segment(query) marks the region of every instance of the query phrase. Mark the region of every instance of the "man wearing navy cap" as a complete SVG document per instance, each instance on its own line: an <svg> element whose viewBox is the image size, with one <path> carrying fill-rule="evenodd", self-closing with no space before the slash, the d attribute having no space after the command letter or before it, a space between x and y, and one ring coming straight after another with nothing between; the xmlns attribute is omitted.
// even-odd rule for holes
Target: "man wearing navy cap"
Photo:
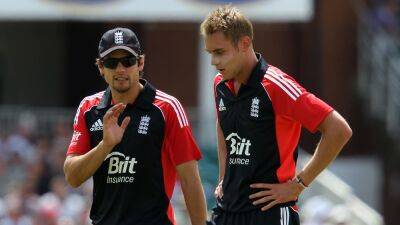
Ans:
<svg viewBox="0 0 400 225"><path fill-rule="evenodd" d="M141 51L139 40L132 30L124 28L115 28L104 33L99 44L99 57L96 61L99 71L108 85L106 90L84 98L78 108L74 121L72 140L68 149L64 167L66 179L71 186L78 187L89 178L93 176L93 200L90 215L93 224L120 225L170 225L175 223L173 212L170 202L177 175L180 181L190 218L193 225L205 224L206 218L206 208L204 195L198 171L197 160L201 159L201 154L194 140L186 114L180 102L174 97L156 89L148 82L139 76L144 67L144 56Z"/></svg>

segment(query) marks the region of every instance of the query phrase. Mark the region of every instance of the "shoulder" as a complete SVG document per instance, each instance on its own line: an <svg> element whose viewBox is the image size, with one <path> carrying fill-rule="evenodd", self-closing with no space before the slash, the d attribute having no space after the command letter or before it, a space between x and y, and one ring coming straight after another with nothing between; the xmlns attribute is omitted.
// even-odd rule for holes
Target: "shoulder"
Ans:
<svg viewBox="0 0 400 225"><path fill-rule="evenodd" d="M306 90L301 86L300 86L294 78L282 71L278 68L271 65L270 65L264 76L262 80L262 84L268 93L269 94L278 93L286 95L295 100L301 96L302 94L306 92Z"/></svg>
<svg viewBox="0 0 400 225"><path fill-rule="evenodd" d="M188 125L188 124L184 110L182 105L179 100L175 97L159 90L156 90L155 100L154 100L153 104L160 109L161 113L162 113L165 120L167 121L172 118L178 118L179 122L181 126L185 126Z"/></svg>
<svg viewBox="0 0 400 225"><path fill-rule="evenodd" d="M89 96L87 96L84 98L82 100L79 107L88 107L97 106L100 102L103 96L105 91L100 91L102 92L99 92Z"/></svg>
<svg viewBox="0 0 400 225"><path fill-rule="evenodd" d="M74 121L74 125L75 124L78 122L78 118L79 116L84 114L88 111L93 107L98 105L100 102L104 94L104 91L91 95L90 96L86 96L85 98L83 98L78 107Z"/></svg>

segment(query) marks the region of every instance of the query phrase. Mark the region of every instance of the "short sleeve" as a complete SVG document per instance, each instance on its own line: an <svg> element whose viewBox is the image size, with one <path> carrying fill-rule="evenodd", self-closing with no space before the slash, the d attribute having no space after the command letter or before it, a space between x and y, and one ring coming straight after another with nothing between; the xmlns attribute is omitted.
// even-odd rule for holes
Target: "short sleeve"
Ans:
<svg viewBox="0 0 400 225"><path fill-rule="evenodd" d="M275 113L279 115L287 117L299 123L311 132L315 132L320 123L324 120L329 113L333 111L333 108L323 101L307 91L293 79L293 78L277 69L271 69L267 70L266 79L264 85L271 100Z"/></svg>
<svg viewBox="0 0 400 225"><path fill-rule="evenodd" d="M73 129L73 133L70 144L67 151L67 155L73 154L77 154L79 155L84 154L90 150L90 139L89 134L84 116L85 108L86 107L85 100L82 100L77 110L74 120Z"/></svg>
<svg viewBox="0 0 400 225"><path fill-rule="evenodd" d="M169 104L165 104L164 110L165 122L165 147L170 158L174 166L193 160L198 160L202 157L199 149L194 139L187 117L180 103L176 98Z"/></svg>

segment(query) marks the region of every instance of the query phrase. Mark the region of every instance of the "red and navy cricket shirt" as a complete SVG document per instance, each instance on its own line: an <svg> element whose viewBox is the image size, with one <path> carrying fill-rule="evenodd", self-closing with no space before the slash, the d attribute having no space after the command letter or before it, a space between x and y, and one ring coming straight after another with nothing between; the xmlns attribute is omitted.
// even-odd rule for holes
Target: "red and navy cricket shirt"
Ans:
<svg viewBox="0 0 400 225"><path fill-rule="evenodd" d="M251 183L283 183L295 177L298 143L302 125L310 131L315 132L318 126L333 109L328 105L300 86L294 79L277 68L266 63L260 54L256 54L259 60L252 72L247 83L242 85L235 96L233 80L224 81L221 74L216 75L214 83L215 98L218 120L224 136L227 150L227 155L225 175L223 181L223 198L219 200L218 205L228 212L243 212L257 209L261 206L254 206L248 196L258 190L249 189ZM294 205L293 201L283 205Z"/></svg>
<svg viewBox="0 0 400 225"><path fill-rule="evenodd" d="M119 117L119 125L127 115L132 119L126 129L121 142L112 149L93 176L94 185L93 190L93 200L90 215L93 224L116 225L168 225L175 224L170 200L176 180L176 166L183 163L201 158L201 154L195 142L187 117L181 104L177 99L156 89L146 81L141 79L144 88L133 104L128 104ZM84 154L92 149L102 140L103 131L103 116L111 106L112 100L110 88L94 95L84 98L80 104L75 117L73 129L74 133L67 154Z"/></svg>

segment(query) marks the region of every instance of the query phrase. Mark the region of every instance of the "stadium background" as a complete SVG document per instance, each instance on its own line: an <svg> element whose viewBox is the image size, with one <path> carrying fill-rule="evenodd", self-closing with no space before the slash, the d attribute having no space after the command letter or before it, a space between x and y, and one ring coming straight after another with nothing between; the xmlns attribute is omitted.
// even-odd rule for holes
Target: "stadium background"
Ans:
<svg viewBox="0 0 400 225"><path fill-rule="evenodd" d="M88 224L87 214L90 204L90 181L75 191L67 187L63 178L62 165L71 135L73 115L82 97L102 90L105 86L94 65L99 37L105 30L118 26L129 26L138 34L146 56L145 77L157 87L179 98L187 111L196 137L204 155L200 167L209 206L214 206L212 195L217 176L217 166L215 149L214 112L211 80L214 74L199 34L199 22L212 8L229 1L156 0L152 1L130 0L76 0L72 1L52 0L22 0L17 4L10 0L3 0L0 10L0 224L7 224L8 219L14 218L22 224ZM400 205L400 150L399 146L400 114L399 14L399 2L394 0L255 0L251 1L231 1L251 17L255 31L255 48L262 53L268 62L291 74L306 88L328 102L348 119L354 131L353 138L330 169L338 181L318 181L324 188L313 185L300 201L303 224L397 224L397 210ZM364 216L369 213L376 219L365 222L355 221L348 195L338 191L339 181L348 186L350 195L364 202L368 210L360 212ZM319 137L305 131L300 143L304 157L313 150ZM178 219L186 224L185 210L178 184L174 202Z"/></svg>

